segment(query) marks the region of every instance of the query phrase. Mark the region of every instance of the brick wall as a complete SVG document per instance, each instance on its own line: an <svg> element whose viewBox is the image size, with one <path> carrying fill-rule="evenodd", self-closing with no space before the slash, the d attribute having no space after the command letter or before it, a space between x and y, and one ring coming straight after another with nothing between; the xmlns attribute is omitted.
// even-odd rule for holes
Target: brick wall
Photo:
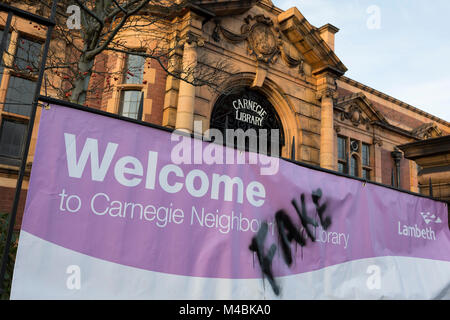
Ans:
<svg viewBox="0 0 450 320"><path fill-rule="evenodd" d="M401 189L407 190L409 191L411 190L411 186L410 169L409 160L403 159L402 159L400 164L401 178Z"/></svg>
<svg viewBox="0 0 450 320"><path fill-rule="evenodd" d="M394 161L391 155L391 151L385 150L381 150L382 174L382 183L388 185L392 185L392 171L395 167ZM400 179L401 189L411 191L410 169L409 160L402 159L400 163ZM395 169L393 174L396 174Z"/></svg>
<svg viewBox="0 0 450 320"><path fill-rule="evenodd" d="M381 151L382 175L382 183L387 185L391 185L392 183L392 169L394 169L394 162L391 155L391 151L390 151L383 149Z"/></svg>

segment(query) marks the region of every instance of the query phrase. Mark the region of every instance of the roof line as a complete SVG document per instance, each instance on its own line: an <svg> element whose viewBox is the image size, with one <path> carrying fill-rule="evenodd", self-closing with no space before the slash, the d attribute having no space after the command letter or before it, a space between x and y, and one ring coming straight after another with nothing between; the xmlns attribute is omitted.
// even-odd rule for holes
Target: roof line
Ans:
<svg viewBox="0 0 450 320"><path fill-rule="evenodd" d="M379 97L389 101L398 105L399 106L419 114L444 125L450 128L450 122L433 115L404 102L370 87L350 78L345 76L341 76L338 80L342 80L342 81L364 90Z"/></svg>

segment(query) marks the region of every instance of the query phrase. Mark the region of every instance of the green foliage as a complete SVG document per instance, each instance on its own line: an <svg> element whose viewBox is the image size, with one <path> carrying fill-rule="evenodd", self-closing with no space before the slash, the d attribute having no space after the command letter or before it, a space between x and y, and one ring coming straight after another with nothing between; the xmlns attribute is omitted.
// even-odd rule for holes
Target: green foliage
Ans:
<svg viewBox="0 0 450 320"><path fill-rule="evenodd" d="M10 249L8 263L6 268L5 279L3 284L4 290L3 294L0 296L0 300L8 300L10 296L10 292L13 273L16 254L17 250L18 242L18 238L19 232L14 232L12 236L11 246ZM0 213L0 259L1 259L5 248L8 229L8 223L9 213Z"/></svg>

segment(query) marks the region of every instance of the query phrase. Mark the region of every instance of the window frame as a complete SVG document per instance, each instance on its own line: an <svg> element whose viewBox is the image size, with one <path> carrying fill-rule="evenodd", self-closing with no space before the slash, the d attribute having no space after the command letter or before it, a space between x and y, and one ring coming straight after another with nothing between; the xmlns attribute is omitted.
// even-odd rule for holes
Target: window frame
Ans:
<svg viewBox="0 0 450 320"><path fill-rule="evenodd" d="M6 155L0 154L0 163L3 164L16 166L20 166L21 159L24 151L25 143L25 137L28 126L28 122L23 119L19 119L15 117L9 115L7 116L3 115L1 118L0 125L0 142L4 133L3 129L4 127L4 122L8 121L11 122L18 123L23 125L26 126L22 140L20 148L20 151L18 156Z"/></svg>
<svg viewBox="0 0 450 320"><path fill-rule="evenodd" d="M367 177L364 179L368 180L371 180L372 174L372 166L371 168L372 161L371 157L372 153L372 146L369 144L362 142L361 145L361 177L365 178L364 177L364 173L365 171L368 175L368 179ZM368 163L366 164L364 161L364 147L367 147L368 156L367 154Z"/></svg>
<svg viewBox="0 0 450 320"><path fill-rule="evenodd" d="M132 87L123 87L120 91L119 99L119 103L118 114L122 116L131 118L132 117L127 116L123 114L124 101L123 97L126 92L139 92L140 96L139 97L137 112L136 118L131 119L140 120L139 115L143 113L140 109L140 107L142 103L142 93L143 93L142 89L143 88L139 89Z"/></svg>
<svg viewBox="0 0 450 320"><path fill-rule="evenodd" d="M373 161L372 156L373 145L352 137L341 135L337 135L337 160L338 166L337 170L342 173L364 179L364 175L368 175L367 176L366 180L370 180L373 178L372 175L373 170L372 165ZM345 147L346 159L340 158L340 139L345 142ZM368 165L365 165L363 157L363 149L367 146L368 153ZM352 175L352 157L356 155L356 175ZM351 148L351 144L353 141L358 143L358 151L353 151ZM344 172L342 172L340 166L343 166Z"/></svg>
<svg viewBox="0 0 450 320"><path fill-rule="evenodd" d="M3 56L5 64L3 68L4 72L0 75L1 79L1 85L5 89L0 98L0 135L2 134L4 121L11 121L21 123L28 127L30 117L27 115L16 114L10 110L5 110L7 96L10 89L10 81L12 77L19 78L33 82L37 82L38 78L37 71L17 70L15 67L15 60L16 62L20 41L23 39L40 44L40 50L39 56L41 59L45 40L43 39L27 33L15 30L11 30L10 33L9 43L7 48L5 54L9 54L10 57ZM19 158L1 155L0 157L0 165L3 165L19 167L24 150L24 142L22 142L21 151L21 155Z"/></svg>
<svg viewBox="0 0 450 320"><path fill-rule="evenodd" d="M144 81L144 72L146 62L146 58L139 55L133 54L129 53L131 54L126 54L124 58L124 62L122 70L122 85L142 85ZM131 75L127 75L129 71L128 65L130 57L131 56L135 56L143 59L142 69L140 72L140 82L136 83L132 82L127 82L127 78ZM131 77L135 78L135 75Z"/></svg>
<svg viewBox="0 0 450 320"><path fill-rule="evenodd" d="M144 62L142 68L143 68L142 73L142 83L125 83L124 81L126 76L128 60L128 56L134 54L130 53L131 54L122 54L122 60L121 66L122 80L121 78L122 83L116 85L116 89L118 94L116 101L116 112L118 115L122 115L123 106L122 103L122 95L124 91L141 91L141 98L140 105L142 105L142 109L144 109L143 105L145 101L145 97L147 92L147 88L146 83L144 71L145 69L146 59L144 56ZM138 116L137 120L142 121L143 110L138 110ZM139 119L139 115L141 115L141 119Z"/></svg>
<svg viewBox="0 0 450 320"><path fill-rule="evenodd" d="M338 161L338 172L339 170L339 164L343 166L343 172L340 173L348 173L349 171L349 165L348 160L349 162L348 156L349 152L348 147L349 149L348 137L338 135L338 155L337 153ZM339 141L344 141L344 151L345 157L344 159L339 157L339 148L340 146Z"/></svg>
<svg viewBox="0 0 450 320"><path fill-rule="evenodd" d="M44 40L27 34L26 33L18 32L15 45L13 59L12 64L13 62L13 66L11 66L12 71L16 74L26 78L30 78L30 80L34 80L36 81L38 77L37 70L33 72L26 72L25 70L21 70L19 69L15 70L16 61L18 52L20 48L19 44L21 40L24 40L36 43L40 45L40 51L38 55L42 60L42 55L44 47ZM38 65L40 62L40 60L38 60Z"/></svg>

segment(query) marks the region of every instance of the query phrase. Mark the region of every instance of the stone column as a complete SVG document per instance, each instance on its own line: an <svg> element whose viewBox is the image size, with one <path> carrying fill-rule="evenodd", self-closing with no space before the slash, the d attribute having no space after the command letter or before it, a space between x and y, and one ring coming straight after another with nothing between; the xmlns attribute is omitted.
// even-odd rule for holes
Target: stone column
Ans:
<svg viewBox="0 0 450 320"><path fill-rule="evenodd" d="M185 81L181 80L180 83L178 101L176 121L176 129L184 132L192 133L193 131L194 107L195 101L195 86ZM188 35L184 48L182 65L183 69L182 78L187 80L190 82L194 81L194 76L193 72L197 64L197 42L192 37Z"/></svg>
<svg viewBox="0 0 450 320"><path fill-rule="evenodd" d="M334 99L336 91L328 88L319 93L318 97L321 102L321 130L320 153L320 166L327 169L332 170L336 170L337 165L334 160L336 145L335 147L334 128Z"/></svg>

